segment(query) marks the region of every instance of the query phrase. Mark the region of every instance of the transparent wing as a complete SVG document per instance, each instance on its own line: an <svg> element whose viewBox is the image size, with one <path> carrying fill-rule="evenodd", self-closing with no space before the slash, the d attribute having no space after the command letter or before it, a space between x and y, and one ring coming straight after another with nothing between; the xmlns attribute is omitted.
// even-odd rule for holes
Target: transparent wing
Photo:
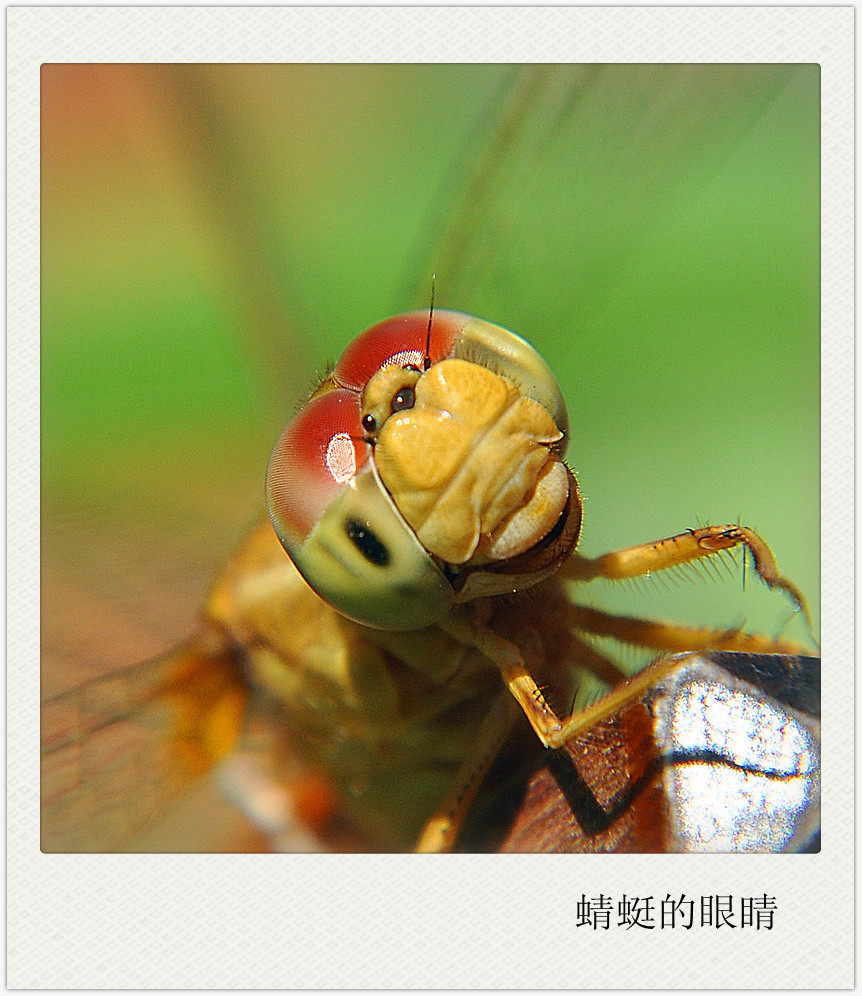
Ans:
<svg viewBox="0 0 862 996"><path fill-rule="evenodd" d="M198 638L162 657L121 669L75 686L64 693L44 697L41 711L42 851L107 851L135 849L159 821L164 811L197 784L237 742L245 717L247 696L231 654L217 640ZM151 850L185 849L196 839L195 850L209 850L219 841L223 847L236 826L223 826L208 838L197 825L191 833L180 823L180 833L161 833Z"/></svg>
<svg viewBox="0 0 862 996"><path fill-rule="evenodd" d="M803 68L749 65L590 65L582 66L528 66L516 74L499 107L493 131L474 154L474 169L435 233L429 264L437 272L441 292L466 306L535 316L562 330L583 328L592 313L605 307L677 202L693 184L705 193L712 178L733 157ZM524 302L522 293L527 286L558 290L551 300ZM420 283L415 303L427 298L427 286Z"/></svg>

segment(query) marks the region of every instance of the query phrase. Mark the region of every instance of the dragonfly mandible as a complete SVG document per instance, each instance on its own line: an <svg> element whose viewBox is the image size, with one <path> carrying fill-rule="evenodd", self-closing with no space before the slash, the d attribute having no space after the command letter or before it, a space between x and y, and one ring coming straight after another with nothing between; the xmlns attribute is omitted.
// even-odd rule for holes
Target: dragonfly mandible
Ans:
<svg viewBox="0 0 862 996"><path fill-rule="evenodd" d="M483 134L479 152L464 169L463 198L449 196L450 220L422 219L437 252L419 249L417 271L436 269L442 300L501 318L508 307L516 318L504 322L526 332L544 326L553 352L569 357L570 371L562 376L569 404L576 412L577 447L595 447L611 452L616 443L584 425L585 413L595 410L599 393L606 408L643 410L646 397L667 406L683 396L693 367L702 379L699 400L730 388L738 371L721 366L734 352L724 344L713 358L677 356L662 383L644 370L645 395L636 394L637 379L607 389L607 375L589 376L589 368L608 346L604 338L592 354L581 349L592 340L590 330L612 323L614 307L630 293L631 271L644 263L636 247L662 234L668 204L696 180L714 196L708 180L771 109L798 98L801 80L777 71L735 75L729 67L699 76L695 68L675 74L659 67L647 67L640 78L633 68L580 67L568 73L538 69L518 75ZM629 470L665 479L669 472L648 460L632 461L632 453L640 450L633 425L628 448L613 456L611 477L645 519L656 487L626 481ZM185 497L186 558L173 554L172 565L193 561L206 537L207 504L223 505L223 494ZM111 709L126 716L146 695L147 677L137 680L131 667L98 688L111 691ZM629 148L638 170L618 168L616 184L575 183L591 160L600 171ZM56 765L47 780L60 795L71 785L92 800L94 783L76 783L79 771ZM531 298L518 288L543 286L536 277L543 270L560 273L566 292ZM702 459L711 487L725 475L715 467L727 454L715 448ZM601 244L603 230L618 231L623 219L627 228L616 252ZM587 489L587 523L597 517L601 489ZM634 132L627 124L652 94L651 112ZM650 526L639 525L633 512L624 516L635 543ZM540 201L549 186L558 193L553 204ZM225 81L208 81L216 92L230 92ZM252 518L255 499L243 496L248 519ZM423 275L414 304L427 292L427 277ZM266 298L265 279L258 276L253 287ZM711 143L726 143L728 151L717 157ZM100 740L92 737L88 747L98 759ZM267 328L268 309L263 306L258 327ZM553 348L555 328L568 330ZM111 747L110 727L105 727L102 743ZM569 394L573 385L579 393L577 410ZM131 766L124 777L130 785L136 780ZM201 76L192 80L200 90L207 81ZM640 332L649 344L652 333L646 328ZM546 237L559 249L549 254ZM205 572L196 582L199 591L205 584ZM123 812L115 822L122 835ZM644 338L632 338L643 352ZM308 798L318 798L312 782ZM115 619L103 611L108 627ZM138 818L127 812L126 825ZM153 789L154 805L161 792Z"/></svg>

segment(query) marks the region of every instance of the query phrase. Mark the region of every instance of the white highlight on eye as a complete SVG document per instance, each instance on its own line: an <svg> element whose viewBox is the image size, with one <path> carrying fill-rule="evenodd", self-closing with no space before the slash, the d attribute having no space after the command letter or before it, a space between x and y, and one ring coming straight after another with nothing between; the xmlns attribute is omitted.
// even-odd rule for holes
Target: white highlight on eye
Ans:
<svg viewBox="0 0 862 996"><path fill-rule="evenodd" d="M341 432L332 436L327 446L325 461L328 470L337 483L342 484L347 482L353 478L356 472L356 457L353 443L349 434Z"/></svg>
<svg viewBox="0 0 862 996"><path fill-rule="evenodd" d="M424 351L418 350L403 350L394 354L388 358L381 364L381 368L391 365L400 366L400 367L411 366L422 368L425 357Z"/></svg>

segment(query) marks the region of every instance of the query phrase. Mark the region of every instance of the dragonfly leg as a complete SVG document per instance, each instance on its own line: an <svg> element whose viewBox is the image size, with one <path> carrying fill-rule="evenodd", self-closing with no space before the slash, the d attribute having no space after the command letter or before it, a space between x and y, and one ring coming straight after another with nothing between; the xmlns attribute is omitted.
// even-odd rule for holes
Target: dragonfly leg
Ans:
<svg viewBox="0 0 862 996"><path fill-rule="evenodd" d="M757 634L749 634L737 629L726 630L688 627L676 624L619 616L572 604L569 608L569 618L573 628L596 635L613 637L624 642L667 652L677 653L704 650L721 650L763 654L806 655L810 650L798 643ZM622 704L641 693L657 676L654 666L617 685L593 705L560 721L559 733L554 729L549 745L555 747L560 746L590 726L616 711ZM674 665L669 657L668 668Z"/></svg>
<svg viewBox="0 0 862 996"><path fill-rule="evenodd" d="M500 751L510 732L517 714L510 696L501 693L497 698L480 726L475 745L459 769L446 795L434 814L426 824L415 848L418 853L439 853L451 850L461 826L484 778Z"/></svg>
<svg viewBox="0 0 862 996"><path fill-rule="evenodd" d="M542 743L547 747L558 748L588 727L612 714L624 703L643 692L656 677L655 665L618 684L599 700L585 709L561 718L553 710L532 675L521 653L515 644L466 616L453 614L439 625L462 642L475 647L497 666L504 681ZM572 628L600 635L610 635L627 642L662 650L679 652L706 649L740 650L754 653L805 654L808 650L799 644L731 630L698 629L652 621L619 617L578 606L569 606ZM667 668L673 667L673 658L668 658Z"/></svg>
<svg viewBox="0 0 862 996"><path fill-rule="evenodd" d="M804 655L811 650L798 642L756 634L750 634L736 628L728 629L698 628L671 623L620 616L573 604L568 610L571 624L576 629L599 636L610 636L625 643L670 652L698 651L708 649L746 652L750 653Z"/></svg>
<svg viewBox="0 0 862 996"><path fill-rule="evenodd" d="M571 580L588 581L598 578L618 580L641 576L714 555L741 545L751 553L757 573L768 587L781 589L790 599L796 610L802 612L807 623L811 625L806 599L797 586L779 572L773 554L764 540L749 528L737 525L703 527L653 542L611 552L592 560L575 552L564 568L565 576Z"/></svg>
<svg viewBox="0 0 862 996"><path fill-rule="evenodd" d="M513 642L489 629L481 619L471 617L467 614L452 613L437 625L460 642L476 649L496 665L510 692L521 708L536 734L545 746L561 746L565 739L557 741L563 724L546 699L529 670L521 652Z"/></svg>

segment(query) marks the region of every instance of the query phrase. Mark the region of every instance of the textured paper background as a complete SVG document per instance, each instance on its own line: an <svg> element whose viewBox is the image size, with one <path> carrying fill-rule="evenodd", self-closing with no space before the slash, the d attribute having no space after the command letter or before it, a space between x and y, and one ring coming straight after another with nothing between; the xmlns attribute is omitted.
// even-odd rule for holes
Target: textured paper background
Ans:
<svg viewBox="0 0 862 996"><path fill-rule="evenodd" d="M852 564L847 542L852 530L853 192L853 10L849 8L140 8L10 8L8 12L8 513L8 986L31 988L266 988L839 987L852 985ZM818 856L699 857L399 856L43 856L38 848L39 404L39 65L46 61L377 61L431 56L435 59L513 61L732 61L817 62L822 66L823 140L823 551L824 757L824 851ZM780 909L774 930L594 931L573 926L579 896L749 894L775 894Z"/></svg>

